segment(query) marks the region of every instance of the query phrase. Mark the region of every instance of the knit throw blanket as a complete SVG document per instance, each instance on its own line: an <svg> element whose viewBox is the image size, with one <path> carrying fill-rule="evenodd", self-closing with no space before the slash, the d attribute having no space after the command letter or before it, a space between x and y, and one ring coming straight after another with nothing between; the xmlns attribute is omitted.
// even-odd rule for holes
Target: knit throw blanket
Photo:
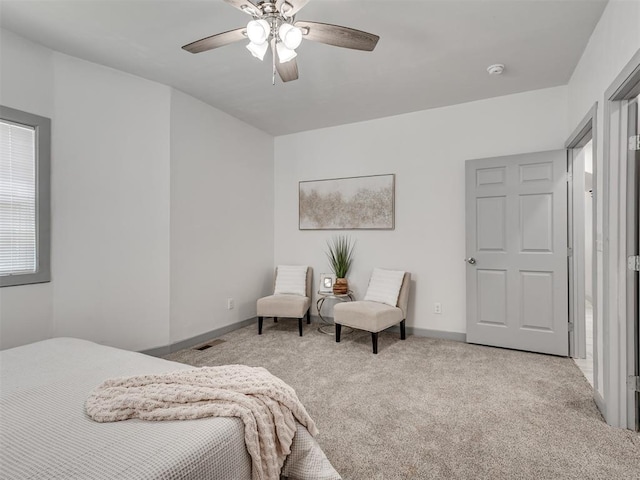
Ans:
<svg viewBox="0 0 640 480"><path fill-rule="evenodd" d="M312 437L318 433L316 426L299 400L293 388L263 368L240 365L214 366L157 375L146 375L109 379L94 390L86 401L86 411L90 418L98 422L112 422L135 418L146 420L182 420L209 417L239 417L244 423L245 444L252 460L252 480L278 480L282 466L288 454L296 431L296 420L308 429Z"/></svg>

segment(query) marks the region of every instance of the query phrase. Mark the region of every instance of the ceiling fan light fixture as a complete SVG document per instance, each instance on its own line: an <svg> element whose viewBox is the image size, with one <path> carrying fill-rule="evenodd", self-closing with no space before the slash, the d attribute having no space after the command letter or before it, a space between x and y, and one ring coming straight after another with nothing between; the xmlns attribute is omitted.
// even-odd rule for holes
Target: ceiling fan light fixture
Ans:
<svg viewBox="0 0 640 480"><path fill-rule="evenodd" d="M279 29L279 36L284 44L288 49L295 50L301 44L302 40L302 30L288 23L283 23Z"/></svg>
<svg viewBox="0 0 640 480"><path fill-rule="evenodd" d="M246 47L251 53L255 57L262 61L268 48L268 42L265 41L261 44L257 44L250 42Z"/></svg>
<svg viewBox="0 0 640 480"><path fill-rule="evenodd" d="M297 56L295 50L288 48L283 42L278 42L276 46L278 57L280 63L284 63L288 62Z"/></svg>
<svg viewBox="0 0 640 480"><path fill-rule="evenodd" d="M255 44L260 45L266 42L270 34L270 28L269 23L265 20L261 19L259 20L253 20L248 23L247 28L247 35L251 42Z"/></svg>

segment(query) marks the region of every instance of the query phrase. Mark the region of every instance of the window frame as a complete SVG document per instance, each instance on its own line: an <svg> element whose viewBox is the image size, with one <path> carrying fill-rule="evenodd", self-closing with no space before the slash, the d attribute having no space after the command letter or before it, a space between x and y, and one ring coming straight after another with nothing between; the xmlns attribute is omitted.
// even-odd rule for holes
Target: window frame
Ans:
<svg viewBox="0 0 640 480"><path fill-rule="evenodd" d="M0 119L10 122L27 126L35 129L36 208L36 271L31 273L0 275L0 287L16 286L49 282L51 281L51 149L51 119L0 105Z"/></svg>

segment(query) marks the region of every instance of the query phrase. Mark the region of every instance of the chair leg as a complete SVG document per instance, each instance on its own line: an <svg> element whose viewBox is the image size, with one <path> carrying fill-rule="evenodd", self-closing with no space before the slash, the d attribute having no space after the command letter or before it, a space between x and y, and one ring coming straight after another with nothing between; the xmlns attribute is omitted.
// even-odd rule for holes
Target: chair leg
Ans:
<svg viewBox="0 0 640 480"><path fill-rule="evenodd" d="M307 324L310 324L311 322L310 314L310 310L311 309L307 310L307 315L306 313L307 319Z"/></svg>
<svg viewBox="0 0 640 480"><path fill-rule="evenodd" d="M342 325L340 324L335 324L336 342L339 343L340 341L341 329Z"/></svg>
<svg viewBox="0 0 640 480"><path fill-rule="evenodd" d="M298 321L299 331L299 335L302 336L303 336L303 318L299 318Z"/></svg>
<svg viewBox="0 0 640 480"><path fill-rule="evenodd" d="M264 317L260 316L258 318L258 325L259 335L263 334L262 333L263 322L263 318Z"/></svg>
<svg viewBox="0 0 640 480"><path fill-rule="evenodd" d="M405 320L403 320L400 322L401 340L405 340L406 338Z"/></svg>
<svg viewBox="0 0 640 480"><path fill-rule="evenodd" d="M278 322L278 318L276 317L273 318L275 324L276 323Z"/></svg>
<svg viewBox="0 0 640 480"><path fill-rule="evenodd" d="M372 332L372 338L373 354L377 354L378 352L378 332Z"/></svg>

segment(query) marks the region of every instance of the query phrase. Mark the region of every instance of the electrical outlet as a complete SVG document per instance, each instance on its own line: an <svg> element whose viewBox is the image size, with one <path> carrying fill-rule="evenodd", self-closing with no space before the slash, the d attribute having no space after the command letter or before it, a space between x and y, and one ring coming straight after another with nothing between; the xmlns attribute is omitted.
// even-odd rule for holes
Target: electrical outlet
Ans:
<svg viewBox="0 0 640 480"><path fill-rule="evenodd" d="M442 314L442 307L441 303L434 303L434 313L437 314Z"/></svg>
<svg viewBox="0 0 640 480"><path fill-rule="evenodd" d="M227 298L227 309L230 310L234 308L234 299L232 298Z"/></svg>

